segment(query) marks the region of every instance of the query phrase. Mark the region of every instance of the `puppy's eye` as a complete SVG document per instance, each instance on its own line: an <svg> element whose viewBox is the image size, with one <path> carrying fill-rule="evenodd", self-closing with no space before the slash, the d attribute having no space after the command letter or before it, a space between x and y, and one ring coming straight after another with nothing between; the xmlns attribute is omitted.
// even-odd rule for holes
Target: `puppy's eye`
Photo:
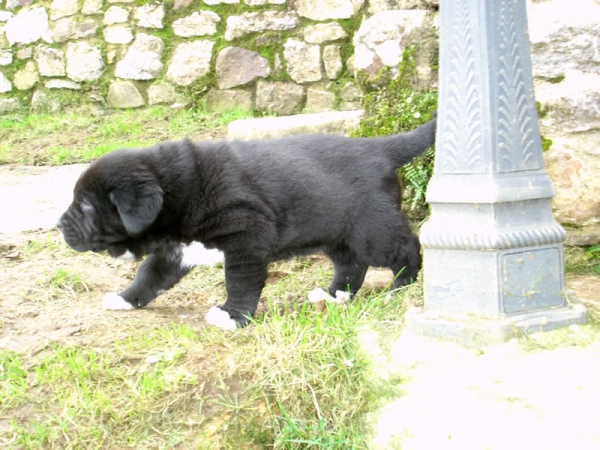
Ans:
<svg viewBox="0 0 600 450"><path fill-rule="evenodd" d="M88 201L84 199L84 200L81 201L80 205L82 212L91 212L95 211L95 209L93 205Z"/></svg>

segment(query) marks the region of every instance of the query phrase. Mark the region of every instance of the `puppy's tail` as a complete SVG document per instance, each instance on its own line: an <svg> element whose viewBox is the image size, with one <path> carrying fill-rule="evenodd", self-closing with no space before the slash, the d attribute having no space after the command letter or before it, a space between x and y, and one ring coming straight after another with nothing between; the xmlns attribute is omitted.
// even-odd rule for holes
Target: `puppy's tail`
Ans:
<svg viewBox="0 0 600 450"><path fill-rule="evenodd" d="M386 149L390 158L393 162L396 168L408 163L416 157L422 154L430 147L435 144L437 118L434 114L434 119L409 132L400 133L387 138Z"/></svg>

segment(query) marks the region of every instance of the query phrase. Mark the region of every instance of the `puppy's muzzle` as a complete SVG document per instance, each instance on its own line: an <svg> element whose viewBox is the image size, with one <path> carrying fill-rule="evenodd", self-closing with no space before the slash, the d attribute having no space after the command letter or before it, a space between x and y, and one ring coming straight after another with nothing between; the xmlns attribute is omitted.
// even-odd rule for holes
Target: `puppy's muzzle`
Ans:
<svg viewBox="0 0 600 450"><path fill-rule="evenodd" d="M70 224L68 220L65 220L65 215L63 215L56 224L56 226L61 232L65 241L70 247L79 252L83 252L91 250L96 251L101 251L99 250L95 250L89 246L91 245L85 243L85 239L80 236L80 230L78 230Z"/></svg>

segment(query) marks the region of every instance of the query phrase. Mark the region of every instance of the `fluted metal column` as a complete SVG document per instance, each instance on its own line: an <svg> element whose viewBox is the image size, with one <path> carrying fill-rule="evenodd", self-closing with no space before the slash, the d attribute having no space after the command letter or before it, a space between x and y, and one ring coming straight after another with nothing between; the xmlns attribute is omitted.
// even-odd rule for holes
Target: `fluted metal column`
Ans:
<svg viewBox="0 0 600 450"><path fill-rule="evenodd" d="M425 308L407 313L407 323L414 332L458 341L466 345L477 345L505 340L519 330L529 332L549 329L587 321L587 312L582 305L570 305L565 296L563 253L564 230L554 219L551 210L552 184L544 168L533 85L525 0L442 0L440 4L440 68L438 126L434 175L428 187L427 198L431 206L431 217L421 228L421 241L424 251Z"/></svg>

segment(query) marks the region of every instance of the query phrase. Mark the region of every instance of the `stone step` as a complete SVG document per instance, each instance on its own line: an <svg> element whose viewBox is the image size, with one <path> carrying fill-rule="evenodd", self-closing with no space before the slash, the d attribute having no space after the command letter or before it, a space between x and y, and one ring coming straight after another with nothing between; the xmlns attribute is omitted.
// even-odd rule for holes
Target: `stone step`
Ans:
<svg viewBox="0 0 600 450"><path fill-rule="evenodd" d="M320 133L347 135L354 129L358 127L363 110L354 110L352 111L328 112L287 116L246 119L231 122L228 126L228 138L242 140L276 138L301 134Z"/></svg>

